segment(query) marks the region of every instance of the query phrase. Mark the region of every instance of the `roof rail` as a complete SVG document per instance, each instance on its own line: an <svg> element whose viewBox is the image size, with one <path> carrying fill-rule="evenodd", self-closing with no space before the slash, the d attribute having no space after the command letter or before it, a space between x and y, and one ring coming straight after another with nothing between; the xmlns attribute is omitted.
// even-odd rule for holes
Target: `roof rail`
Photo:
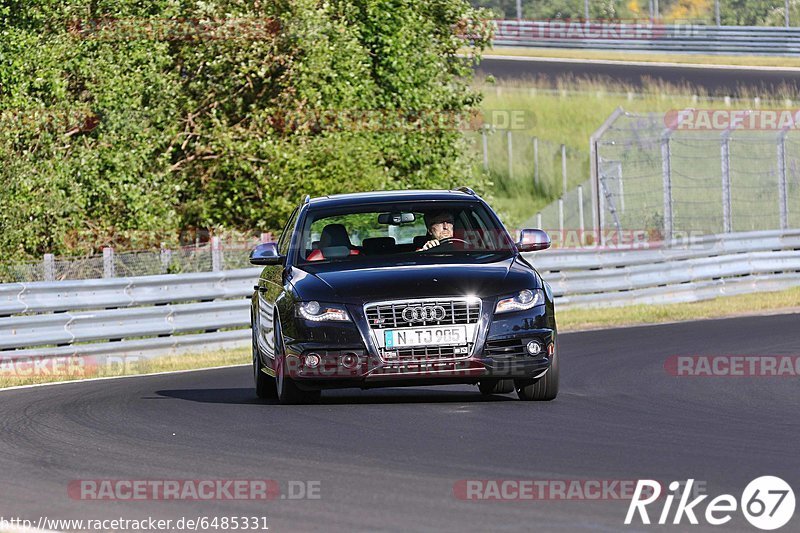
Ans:
<svg viewBox="0 0 800 533"><path fill-rule="evenodd" d="M307 204L309 203L311 198L310 195L307 194L304 199L303 204Z"/></svg>
<svg viewBox="0 0 800 533"><path fill-rule="evenodd" d="M474 196L476 196L476 193L470 188L465 186L461 186L456 189L458 191Z"/></svg>

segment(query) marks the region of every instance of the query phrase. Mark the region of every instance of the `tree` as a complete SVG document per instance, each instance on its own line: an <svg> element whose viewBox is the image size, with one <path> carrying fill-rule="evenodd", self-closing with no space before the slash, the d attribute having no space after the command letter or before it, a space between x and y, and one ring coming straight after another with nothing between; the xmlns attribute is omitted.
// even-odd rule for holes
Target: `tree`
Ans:
<svg viewBox="0 0 800 533"><path fill-rule="evenodd" d="M23 123L12 118L0 135L0 178L6 186L0 194L0 249L8 260L53 253L91 252L110 242L122 247L144 247L175 238L183 227L224 227L245 231L278 229L301 195L385 188L442 187L468 183L481 187L481 177L472 175L471 151L461 130L441 118L467 116L477 108L481 97L469 87L473 64L489 41L489 27L480 22L487 14L475 11L464 0L353 0L201 1L69 0L62 2L13 0L0 9L0 111L5 117L32 116ZM458 57L463 47L470 58Z"/></svg>

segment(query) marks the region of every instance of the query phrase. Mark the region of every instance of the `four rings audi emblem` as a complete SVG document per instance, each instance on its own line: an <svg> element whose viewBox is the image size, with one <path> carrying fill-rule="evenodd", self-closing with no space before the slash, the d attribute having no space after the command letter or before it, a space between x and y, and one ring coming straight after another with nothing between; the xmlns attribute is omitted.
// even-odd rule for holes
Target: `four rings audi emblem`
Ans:
<svg viewBox="0 0 800 533"><path fill-rule="evenodd" d="M407 307L402 311L402 317L405 322L425 322L440 321L444 319L447 314L445 308L440 305L427 305L429 306Z"/></svg>

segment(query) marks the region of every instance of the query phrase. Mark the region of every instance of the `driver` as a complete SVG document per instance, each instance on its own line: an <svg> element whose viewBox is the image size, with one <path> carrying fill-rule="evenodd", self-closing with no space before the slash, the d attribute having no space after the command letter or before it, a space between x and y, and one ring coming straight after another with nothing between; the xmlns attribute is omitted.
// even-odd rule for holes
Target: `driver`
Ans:
<svg viewBox="0 0 800 533"><path fill-rule="evenodd" d="M424 215L426 225L428 229L428 232L432 239L425 243L419 251L424 251L440 245L441 241L453 238L454 217L452 213L447 211L428 213Z"/></svg>

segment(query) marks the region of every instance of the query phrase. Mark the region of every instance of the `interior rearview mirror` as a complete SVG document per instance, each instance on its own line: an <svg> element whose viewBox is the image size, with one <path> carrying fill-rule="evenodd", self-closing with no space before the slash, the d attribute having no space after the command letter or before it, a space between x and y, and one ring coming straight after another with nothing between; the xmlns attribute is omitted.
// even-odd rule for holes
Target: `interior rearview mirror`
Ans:
<svg viewBox="0 0 800 533"><path fill-rule="evenodd" d="M393 213L383 213L379 214L378 221L381 224L393 225L398 226L404 224L415 222L415 217L414 213L406 212L395 212Z"/></svg>

